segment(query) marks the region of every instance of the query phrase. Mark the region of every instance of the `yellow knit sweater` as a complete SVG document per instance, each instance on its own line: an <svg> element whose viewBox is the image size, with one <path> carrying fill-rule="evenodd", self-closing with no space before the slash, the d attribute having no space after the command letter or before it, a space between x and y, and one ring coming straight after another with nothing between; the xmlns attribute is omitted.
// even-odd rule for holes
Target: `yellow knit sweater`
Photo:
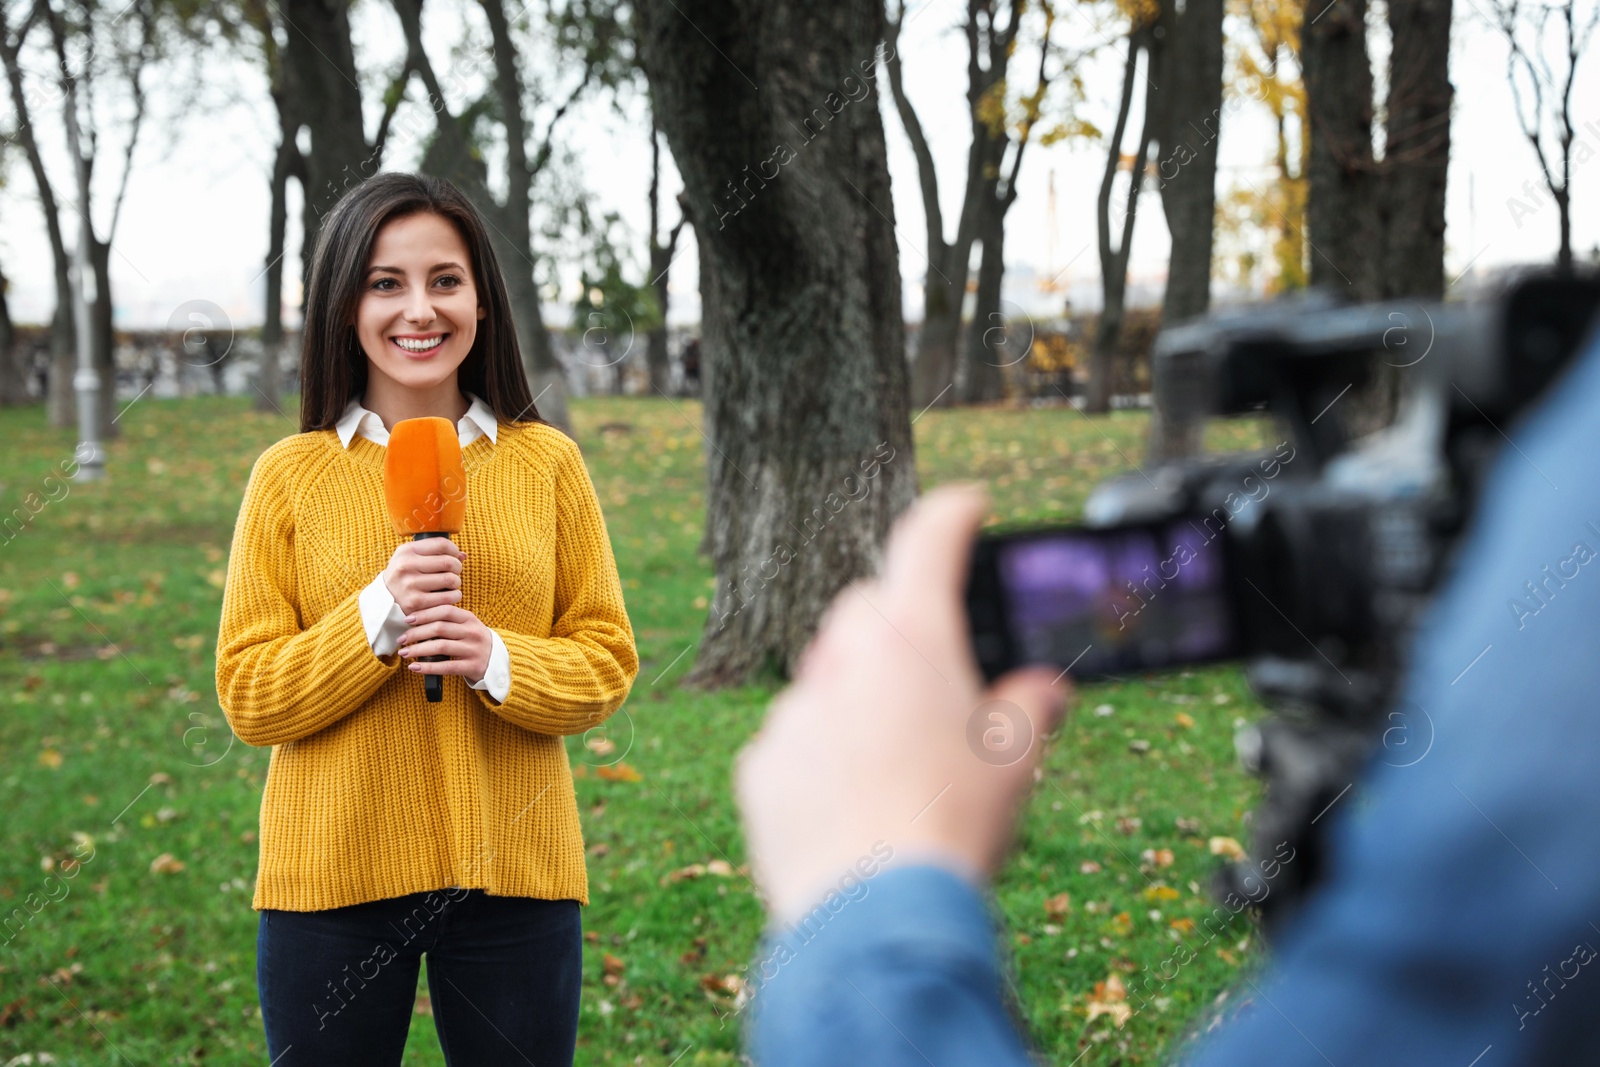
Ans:
<svg viewBox="0 0 1600 1067"><path fill-rule="evenodd" d="M359 435L344 449L333 429L297 434L269 446L253 467L237 521L224 594L216 657L217 698L235 733L247 744L273 747L261 809L255 909L318 910L454 886L481 888L491 894L589 901L581 831L563 735L585 732L622 706L639 667L614 558L592 483L575 442L547 424L501 422L497 443L481 436L462 450L468 485L465 526L454 540L466 551L460 604L500 635L510 655L511 687L502 705L455 675L445 675L443 702L427 703L421 674L404 669L402 656L375 656L365 632L357 599L402 541L391 525L382 493L385 447Z"/></svg>

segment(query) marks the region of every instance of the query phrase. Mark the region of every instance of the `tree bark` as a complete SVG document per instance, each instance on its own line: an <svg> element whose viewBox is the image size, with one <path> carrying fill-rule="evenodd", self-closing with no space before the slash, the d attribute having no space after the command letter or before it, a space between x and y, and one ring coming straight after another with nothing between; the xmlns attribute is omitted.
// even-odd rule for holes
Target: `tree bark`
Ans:
<svg viewBox="0 0 1600 1067"><path fill-rule="evenodd" d="M1163 324L1173 324L1204 314L1209 306L1216 203L1217 146L1222 118L1224 0L1188 0L1180 15L1174 0L1163 0L1159 26L1165 28L1160 66L1150 95L1156 106L1161 159L1157 166L1161 202L1172 241L1163 305ZM1191 405L1171 402L1172 383L1163 380L1160 367L1152 366L1153 406L1147 462L1199 454L1202 448L1204 424Z"/></svg>
<svg viewBox="0 0 1600 1067"><path fill-rule="evenodd" d="M708 445L708 536L717 589L689 684L712 686L744 683L766 670L790 673L824 610L843 585L876 571L890 523L916 495L895 231L883 129L875 102L855 96L885 29L882 7L874 0L646 0L636 7L640 58L685 187L702 253L704 431Z"/></svg>
<svg viewBox="0 0 1600 1067"><path fill-rule="evenodd" d="M1450 142L1450 116L1453 91L1448 76L1452 0L1389 0L1389 20L1393 41L1385 131L1383 221L1382 232L1386 239L1381 297L1437 299L1444 295L1444 269L1445 201Z"/></svg>
<svg viewBox="0 0 1600 1067"><path fill-rule="evenodd" d="M1311 247L1311 285L1338 290L1354 300L1377 299L1383 292L1381 260L1384 243L1375 208L1378 189L1372 143L1374 109L1372 76L1366 41L1367 0L1308 0L1301 52L1310 130L1307 225Z"/></svg>

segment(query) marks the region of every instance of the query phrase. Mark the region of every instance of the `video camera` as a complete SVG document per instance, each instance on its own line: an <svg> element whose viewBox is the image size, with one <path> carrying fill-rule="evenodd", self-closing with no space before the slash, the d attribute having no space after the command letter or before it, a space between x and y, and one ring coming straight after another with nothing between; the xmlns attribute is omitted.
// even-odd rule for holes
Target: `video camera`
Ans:
<svg viewBox="0 0 1600 1067"><path fill-rule="evenodd" d="M1396 703L1412 635L1451 563L1491 462L1511 441L1509 429L1569 366L1600 310L1600 281L1565 275L1526 277L1493 296L1460 303L1343 304L1317 291L1258 306L1225 310L1162 330L1152 354L1158 401L1171 418L1186 419L1268 412L1283 429L1285 439L1268 453L1180 459L1107 480L1090 493L1083 526L997 532L977 540L966 596L974 650L988 679L1024 663L1049 661L1087 680L1223 659L1244 659L1251 687L1275 714L1235 736L1242 762L1266 784L1248 851L1263 858L1287 841L1295 855L1260 906L1269 935L1293 911L1323 870L1319 820L1355 783L1367 759L1416 762L1433 739L1423 712ZM1348 427L1381 390L1368 388L1381 373L1400 388L1395 418L1384 428L1357 439ZM1240 894L1254 866L1249 857L1222 870L1218 890Z"/></svg>

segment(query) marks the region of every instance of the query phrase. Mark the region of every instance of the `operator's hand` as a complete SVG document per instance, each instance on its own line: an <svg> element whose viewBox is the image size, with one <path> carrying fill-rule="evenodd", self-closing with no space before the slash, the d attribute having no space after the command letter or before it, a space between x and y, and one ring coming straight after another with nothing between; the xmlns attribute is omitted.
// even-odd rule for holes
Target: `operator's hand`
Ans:
<svg viewBox="0 0 1600 1067"><path fill-rule="evenodd" d="M963 595L972 541L988 504L986 492L976 485L937 489L912 506L893 527L881 577L852 582L839 592L803 655L792 683L773 700L765 725L737 759L736 788L755 874L775 920L792 922L859 865L892 851L887 867L933 862L980 884L1000 866L1044 740L1059 720L1071 687L1058 669L1038 666L1014 670L986 690L970 645Z"/></svg>

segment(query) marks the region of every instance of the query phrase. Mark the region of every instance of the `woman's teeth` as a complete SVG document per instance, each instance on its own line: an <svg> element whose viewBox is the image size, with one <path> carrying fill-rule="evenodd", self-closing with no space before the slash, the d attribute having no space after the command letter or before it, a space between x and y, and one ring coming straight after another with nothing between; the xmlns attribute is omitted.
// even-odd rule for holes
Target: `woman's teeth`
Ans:
<svg viewBox="0 0 1600 1067"><path fill-rule="evenodd" d="M444 334L433 338L424 340L407 338L391 338L398 346L410 352L418 353L430 351L438 347L444 341Z"/></svg>

